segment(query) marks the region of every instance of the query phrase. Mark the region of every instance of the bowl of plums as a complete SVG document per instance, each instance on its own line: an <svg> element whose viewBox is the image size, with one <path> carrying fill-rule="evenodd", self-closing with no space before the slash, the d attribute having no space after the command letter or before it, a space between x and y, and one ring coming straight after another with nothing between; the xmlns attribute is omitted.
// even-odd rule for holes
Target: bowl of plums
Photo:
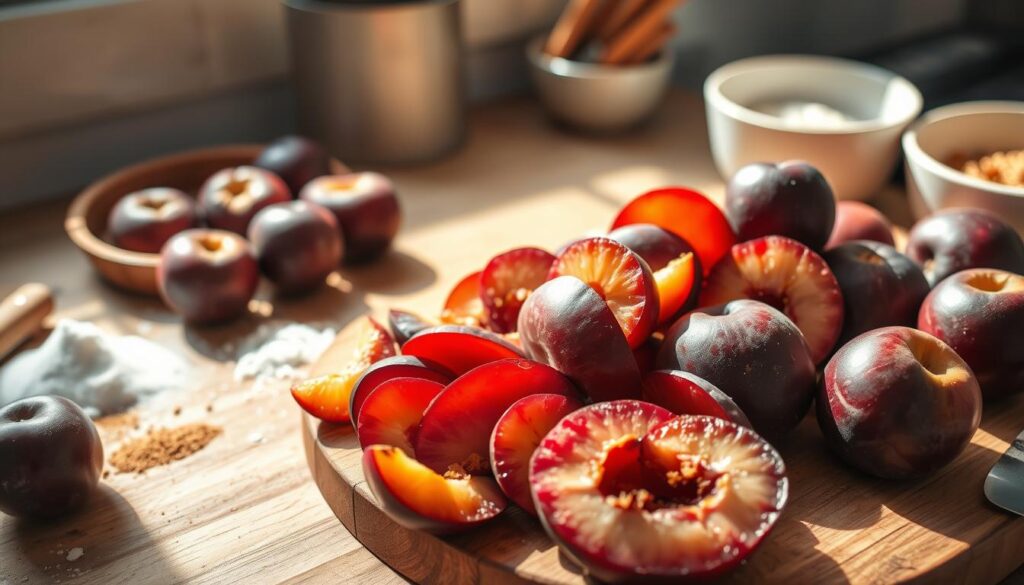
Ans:
<svg viewBox="0 0 1024 585"><path fill-rule="evenodd" d="M263 275L281 294L296 295L318 286L341 264L356 264L372 260L388 249L401 223L400 205L393 183L383 175L371 172L354 172L328 155L319 144L300 136L286 136L266 145L230 145L190 151L147 161L115 172L87 187L70 206L64 226L69 236L105 279L122 289L150 295L159 294L170 307L195 324L225 321L244 313Z"/></svg>

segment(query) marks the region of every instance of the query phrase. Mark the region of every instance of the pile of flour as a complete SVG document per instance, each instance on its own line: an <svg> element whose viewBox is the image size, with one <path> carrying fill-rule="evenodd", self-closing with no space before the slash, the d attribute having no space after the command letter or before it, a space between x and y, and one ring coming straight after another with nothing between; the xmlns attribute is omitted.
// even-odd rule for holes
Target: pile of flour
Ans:
<svg viewBox="0 0 1024 585"><path fill-rule="evenodd" d="M296 378L304 375L306 366L312 363L325 351L335 338L337 332L331 328L319 328L297 323L282 325L264 325L251 336L241 343L234 372L234 379L239 382L253 380L258 384L264 381Z"/></svg>
<svg viewBox="0 0 1024 585"><path fill-rule="evenodd" d="M92 323L63 319L40 347L15 356L0 372L0 406L26 397L45 394L64 396L78 404L91 416L95 417L122 411L148 397L166 391L184 389L188 384L189 364L176 354L152 342L137 336L120 336L107 333Z"/></svg>

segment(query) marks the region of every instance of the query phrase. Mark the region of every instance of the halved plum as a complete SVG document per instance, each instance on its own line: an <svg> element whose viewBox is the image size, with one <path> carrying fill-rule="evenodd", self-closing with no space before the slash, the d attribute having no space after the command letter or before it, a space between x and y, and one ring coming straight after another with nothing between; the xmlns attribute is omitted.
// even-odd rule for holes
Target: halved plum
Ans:
<svg viewBox="0 0 1024 585"><path fill-rule="evenodd" d="M403 355L411 355L438 364L459 376L478 366L486 363L504 359L525 357L520 349L499 335L473 327L453 325L442 325L422 331L401 347Z"/></svg>
<svg viewBox="0 0 1024 585"><path fill-rule="evenodd" d="M449 534L469 529L495 517L507 507L507 500L493 479L453 473L439 474L421 464L398 448L385 445L371 445L364 450L362 460L363 471L370 489L380 503L383 511L397 523L409 529L422 530L436 534Z"/></svg>
<svg viewBox="0 0 1024 585"><path fill-rule="evenodd" d="M501 416L495 425L490 440L490 456L491 468L500 487L513 502L532 515L536 514L529 487L529 463L531 457L545 435L565 416L582 407L582 403L574 398L556 394L534 394L518 400Z"/></svg>
<svg viewBox="0 0 1024 585"><path fill-rule="evenodd" d="M735 402L713 384L691 373L675 370L657 370L646 375L644 382L644 399L663 407L679 415L706 415L721 418L752 429L750 421Z"/></svg>
<svg viewBox="0 0 1024 585"><path fill-rule="evenodd" d="M385 381L396 378L418 378L435 382L446 385L456 377L451 372L439 364L413 356L401 355L381 360L370 366L355 383L350 395L349 411L354 426L356 425L361 407L372 391Z"/></svg>
<svg viewBox="0 0 1024 585"><path fill-rule="evenodd" d="M633 353L614 316L602 298L588 285L576 277L564 276L549 281L537 289L527 300L520 314L518 329L523 348L532 359L550 365L564 374L594 401L640 397L642 378Z"/></svg>
<svg viewBox="0 0 1024 585"><path fill-rule="evenodd" d="M551 268L549 278L553 279L562 276L573 276L587 284L606 302L631 347L636 348L648 337L658 323L659 300L653 276L648 266L640 257L618 242L607 238L588 238L570 244L559 254Z"/></svg>
<svg viewBox="0 0 1024 585"><path fill-rule="evenodd" d="M362 448L375 444L390 445L401 449L410 456L415 456L413 441L417 427L431 401L445 389L444 385L435 381L408 377L389 379L380 384L367 397L357 416L357 437Z"/></svg>
<svg viewBox="0 0 1024 585"><path fill-rule="evenodd" d="M480 279L482 272L478 271L466 276L455 285L446 300L439 320L444 324L461 325L476 327L486 327L486 312L480 294Z"/></svg>
<svg viewBox="0 0 1024 585"><path fill-rule="evenodd" d="M792 239L779 236L768 236L737 244L714 268L704 284L700 300L701 307L723 304L733 300L746 298L763 302L781 311L795 323L805 337L814 363L821 363L830 353L842 330L844 314L843 298L837 280L823 258L806 246Z"/></svg>
<svg viewBox="0 0 1024 585"><path fill-rule="evenodd" d="M486 312L488 328L498 333L510 333L516 330L519 312L523 303L532 291L545 282L555 257L546 251L538 248L527 247L514 249L498 255L491 259L481 273L480 280L480 296Z"/></svg>
<svg viewBox="0 0 1024 585"><path fill-rule="evenodd" d="M351 421L349 407L351 392L356 382L373 363L395 355L395 343L389 332L369 316L355 321L345 328L318 361L318 370L332 372L299 382L291 387L291 394L300 407L308 413L326 422L339 423Z"/></svg>
<svg viewBox="0 0 1024 585"><path fill-rule="evenodd" d="M513 403L526 396L541 393L577 397L578 391L567 378L550 366L523 359L509 359L484 364L456 379L432 402L423 414L414 444L417 460L439 473L452 469L478 475L490 472L489 443L491 434L498 420Z"/></svg>
<svg viewBox="0 0 1024 585"><path fill-rule="evenodd" d="M435 325L419 315L411 312L395 309L391 309L388 313L388 324L391 332L397 343L401 345L418 333Z"/></svg>
<svg viewBox="0 0 1024 585"><path fill-rule="evenodd" d="M612 229L632 224L647 223L659 226L677 235L694 247L706 274L728 251L737 241L731 226L722 211L707 197L696 191L680 187L671 187L650 191L634 199L619 212L612 225Z"/></svg>
<svg viewBox="0 0 1024 585"><path fill-rule="evenodd" d="M755 549L775 523L788 498L788 482L783 461L776 451L753 431L720 418L688 415L674 418L667 410L642 401L619 401L588 406L565 417L545 437L531 460L530 484L543 527L564 552L596 579L612 582L662 581L683 579L700 581L717 577L734 568Z"/></svg>

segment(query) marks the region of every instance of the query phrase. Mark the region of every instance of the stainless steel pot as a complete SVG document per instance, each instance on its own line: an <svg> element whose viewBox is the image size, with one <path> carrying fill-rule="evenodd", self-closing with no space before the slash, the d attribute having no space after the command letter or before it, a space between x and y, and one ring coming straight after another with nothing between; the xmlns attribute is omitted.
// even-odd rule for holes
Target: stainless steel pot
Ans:
<svg viewBox="0 0 1024 585"><path fill-rule="evenodd" d="M411 163L436 159L461 145L465 134L463 69L459 0L395 0L386 2L303 0L285 0L293 74L297 93L300 127L304 133L323 142L332 154L345 162L388 163Z"/></svg>

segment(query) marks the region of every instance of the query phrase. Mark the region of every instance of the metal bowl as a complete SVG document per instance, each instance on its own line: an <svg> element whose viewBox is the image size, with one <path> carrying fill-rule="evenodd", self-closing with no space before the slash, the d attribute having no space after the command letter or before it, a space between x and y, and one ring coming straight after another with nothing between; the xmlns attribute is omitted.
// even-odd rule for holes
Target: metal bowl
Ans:
<svg viewBox="0 0 1024 585"><path fill-rule="evenodd" d="M665 50L656 59L640 65L614 66L580 62L550 56L543 52L544 37L538 37L526 46L532 80L542 104L553 118L577 129L604 133L621 131L636 125L651 116L663 99L670 81L675 56L671 50Z"/></svg>

